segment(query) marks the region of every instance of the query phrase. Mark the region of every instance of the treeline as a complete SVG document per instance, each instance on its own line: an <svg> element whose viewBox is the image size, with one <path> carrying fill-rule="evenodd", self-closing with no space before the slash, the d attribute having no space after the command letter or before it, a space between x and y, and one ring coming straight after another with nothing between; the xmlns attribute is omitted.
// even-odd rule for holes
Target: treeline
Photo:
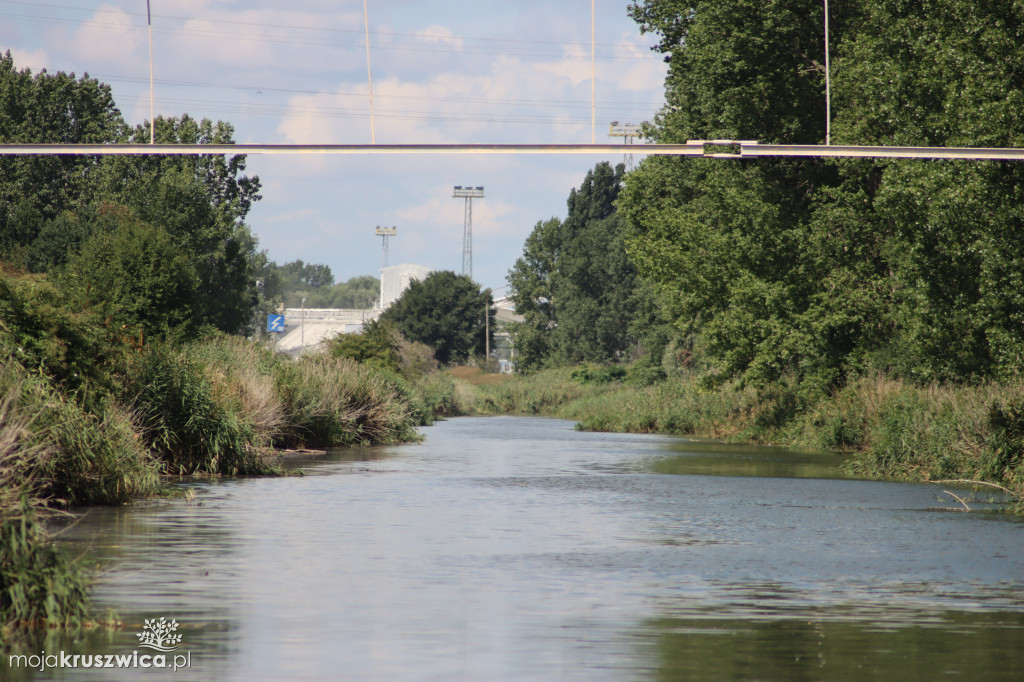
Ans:
<svg viewBox="0 0 1024 682"><path fill-rule="evenodd" d="M259 300L255 274L266 259L244 221L253 203L259 199L260 179L243 175L245 156L117 156L25 155L0 158L0 258L10 267L46 274L79 305L99 309L112 324L132 324L145 334L194 338L211 329L238 334L251 328ZM150 141L150 127L127 125L113 100L109 87L90 77L17 70L9 53L0 57L0 143L142 143ZM232 144L231 124L184 117L156 120L157 143Z"/></svg>
<svg viewBox="0 0 1024 682"><path fill-rule="evenodd" d="M764 387L786 376L823 393L874 371L915 383L1003 380L1018 376L1024 355L1024 166L1010 162L960 161L781 159L735 160L651 156L629 175L599 165L570 196L568 218L538 223L509 278L513 299L527 320L518 334L521 369L581 361L614 361L647 354L650 366L684 367L701 373L711 385L733 378ZM1024 11L1018 3L947 0L922 8L890 0L860 0L832 5L830 35L833 144L1016 147L1024 145ZM680 144L691 139L751 139L767 143L822 144L826 142L823 7L794 0L704 2L649 0L628 8L644 32L653 32L669 66L663 109L643 130L646 140Z"/></svg>
<svg viewBox="0 0 1024 682"><path fill-rule="evenodd" d="M516 363L521 372L585 362L612 362L633 359L639 354L639 340L651 336L644 313L651 308L651 298L640 284L636 269L626 252L627 225L616 207L624 176L624 166L611 167L609 163L601 163L588 173L580 187L570 193L566 219L553 218L538 223L526 241L523 254L508 273L509 295L525 322L511 325L515 337Z"/></svg>
<svg viewBox="0 0 1024 682"><path fill-rule="evenodd" d="M737 162L659 157L647 159L627 178L618 206L631 227L626 247L641 275L656 287L660 311L680 334L681 351L717 379L736 377L762 385L788 375L826 389L874 371L919 383L1000 380L1018 376L1024 357L1024 166L1010 162L887 160L765 159ZM922 7L892 0L859 0L831 5L832 144L999 147L1024 145L1024 41L1024 8L1018 3L945 0ZM752 139L767 143L822 144L826 141L823 7L794 0L704 2L652 1L634 3L629 9L643 31L655 33L669 66L665 106L644 134L655 143L680 143L690 139Z"/></svg>
<svg viewBox="0 0 1024 682"><path fill-rule="evenodd" d="M371 309L380 297L380 279L368 275L352 277L345 282L335 283L330 267L323 264L305 263L301 259L280 265L270 260L258 273L260 287L269 310L276 310L281 307L297 308L304 305L309 308Z"/></svg>
<svg viewBox="0 0 1024 682"><path fill-rule="evenodd" d="M929 479L968 478L1004 485L1024 499L1024 166L1015 162L791 158L719 159L655 156L627 174L600 163L570 195L567 218L538 223L508 278L512 298L526 319L515 336L518 367L535 375L502 387L489 409L562 414L592 429L672 432L856 450L858 472ZM873 145L995 147L1024 147L1024 7L1020 3L947 0L918 5L892 0L853 0L830 4L831 124L827 131L823 5L794 0L645 0L631 4L628 10L668 62L664 107L643 129L644 138L657 144L720 139L801 144Z"/></svg>

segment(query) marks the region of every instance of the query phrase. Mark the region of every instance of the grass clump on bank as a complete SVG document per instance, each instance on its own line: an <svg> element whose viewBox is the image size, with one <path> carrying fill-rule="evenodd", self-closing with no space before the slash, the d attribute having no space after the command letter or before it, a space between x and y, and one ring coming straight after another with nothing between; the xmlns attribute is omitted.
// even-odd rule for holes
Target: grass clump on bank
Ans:
<svg viewBox="0 0 1024 682"><path fill-rule="evenodd" d="M416 439L414 408L395 382L390 380L380 371L348 359L325 356L308 356L293 364L283 366L276 376L277 387L284 409L286 426L277 442L284 447L323 447L404 442Z"/></svg>
<svg viewBox="0 0 1024 682"><path fill-rule="evenodd" d="M50 541L42 517L45 511L42 474L52 454L33 432L32 427L38 416L34 408L23 405L24 378L9 366L0 367L0 641L5 642L41 625L75 627L81 624L86 616L87 577L79 564L62 553Z"/></svg>

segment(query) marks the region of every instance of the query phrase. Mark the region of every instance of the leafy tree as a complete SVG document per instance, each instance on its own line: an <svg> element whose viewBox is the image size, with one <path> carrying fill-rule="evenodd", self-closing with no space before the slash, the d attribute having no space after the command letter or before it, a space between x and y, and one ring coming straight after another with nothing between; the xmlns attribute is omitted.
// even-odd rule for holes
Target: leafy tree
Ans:
<svg viewBox="0 0 1024 682"><path fill-rule="evenodd" d="M17 70L9 51L0 56L0 143L107 143L124 139L126 127L108 86L86 75L78 79L72 74L49 74L44 70L34 75L27 69ZM38 236L45 223L90 201L93 191L93 181L101 160L94 157L61 155L0 156L0 257L17 258Z"/></svg>
<svg viewBox="0 0 1024 682"><path fill-rule="evenodd" d="M635 270L625 251L626 224L616 212L615 202L622 185L623 165L613 168L603 161L588 173L579 189L573 189L568 200L568 213L564 222L554 218L538 224L527 239L523 255L508 273L510 296L526 321L514 327L519 368L529 371L545 364L557 365L583 361L608 362L621 358L637 340L631 324L638 294Z"/></svg>
<svg viewBox="0 0 1024 682"><path fill-rule="evenodd" d="M147 337L154 336L183 338L198 335L203 321L197 276L191 261L166 230L140 221L128 210L108 207L102 216L107 225L93 234L66 266L61 278L66 288L76 290L80 299L93 307L114 325L141 329Z"/></svg>
<svg viewBox="0 0 1024 682"><path fill-rule="evenodd" d="M1019 282L1024 253L1021 246L1020 167L1008 163L763 160L725 164L712 160L650 158L628 177L618 206L630 223L629 251L642 275L656 288L663 313L707 355L718 374L770 382L788 371L825 387L872 367L923 381L1010 376L1024 358L1024 303ZM862 0L832 7L834 141L851 144L1020 146L1023 134L1020 30L1024 11L1015 5L946 0L932 4L926 13L897 0ZM704 2L653 0L630 6L643 30L657 32L669 65L665 107L646 134L661 143L722 137L793 143L820 142L824 136L821 9L788 0Z"/></svg>
<svg viewBox="0 0 1024 682"><path fill-rule="evenodd" d="M494 329L494 314L489 290L484 292L469 276L458 275L451 271L431 272L424 280L413 280L398 300L381 315L380 321L392 324L405 338L431 347L438 361L444 364L463 361L473 354L483 355L485 351L485 313L490 316L489 327L492 334Z"/></svg>
<svg viewBox="0 0 1024 682"><path fill-rule="evenodd" d="M66 265L97 232L106 229L98 214L110 205L129 208L135 220L166 232L193 272L202 295L198 301L183 302L183 307L198 307L197 321L231 333L248 330L258 298L254 275L261 262L255 240L244 221L254 201L259 200L259 178L244 176L245 156L107 156L35 155L0 158L0 258L41 273ZM89 77L17 71L9 52L0 59L0 142L97 143L149 141L149 126L129 130L115 106L108 87ZM230 124L186 117L156 120L158 142L231 144L233 131Z"/></svg>
<svg viewBox="0 0 1024 682"><path fill-rule="evenodd" d="M243 221L253 203L259 199L259 178L240 175L245 168L245 157L217 155L144 156L107 156L97 192L105 200L132 208L140 220L164 228L188 255L195 269L202 297L200 319L223 331L237 334L249 329L258 299L255 279L260 262L256 240ZM157 118L156 123L157 142L170 144L233 144L233 128L226 122L197 121L185 115L179 118ZM131 141L144 142L149 140L149 126L138 126L132 134Z"/></svg>

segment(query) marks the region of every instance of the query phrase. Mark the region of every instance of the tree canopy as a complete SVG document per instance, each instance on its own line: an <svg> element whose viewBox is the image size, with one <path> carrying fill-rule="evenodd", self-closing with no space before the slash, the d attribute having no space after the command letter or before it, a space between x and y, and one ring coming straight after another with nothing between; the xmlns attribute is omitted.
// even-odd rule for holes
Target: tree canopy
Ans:
<svg viewBox="0 0 1024 682"><path fill-rule="evenodd" d="M29 155L0 157L0 260L33 272L54 274L65 287L83 286L80 299L98 304L106 293L123 302L122 319L132 309L135 321L151 333L159 329L192 335L210 327L235 334L251 328L258 299L254 274L264 258L244 221L254 202L259 200L260 179L244 175L245 155L173 156L114 156ZM17 70L9 52L0 57L0 143L23 142L97 143L149 141L149 126L128 127L113 101L109 87L87 76ZM157 142L232 144L233 130L229 123L198 120L185 116L155 120ZM150 273L142 277L155 287L149 300L144 296L142 281L130 281L145 270ZM179 287L157 281L171 276L181 276Z"/></svg>
<svg viewBox="0 0 1024 682"><path fill-rule="evenodd" d="M488 328L493 337L494 314L489 290L481 290L478 284L466 275L458 275L451 271L435 271L422 280L413 280L405 291L380 317L381 323L390 323L408 340L425 344L433 349L436 359L443 364L463 361L472 355L483 355L485 351L485 332ZM489 323L485 318L485 314L490 317Z"/></svg>
<svg viewBox="0 0 1024 682"><path fill-rule="evenodd" d="M736 161L651 157L626 177L618 207L629 223L628 250L641 276L657 290L660 312L711 363L715 375L765 382L789 373L826 387L866 371L884 370L914 380L976 380L1014 375L1024 359L1024 292L1019 285L1024 257L1021 165L1005 162L971 162L775 160ZM1024 9L1016 3L931 2L928 11L894 0L860 0L831 7L833 143L958 146L1020 146L1024 131L1021 30ZM787 0L648 1L629 7L643 30L656 33L669 65L665 106L644 134L660 142L721 138L787 143L824 143L823 7Z"/></svg>
<svg viewBox="0 0 1024 682"><path fill-rule="evenodd" d="M614 207L622 185L624 167L601 162L587 174L579 188L571 190L566 220L554 218L538 223L526 241L523 254L508 273L509 295L525 321L514 327L518 367L526 371L546 365L570 364L581 361L609 362L621 359L637 341L637 333L631 328L637 303L638 285L635 270L625 251L626 225Z"/></svg>

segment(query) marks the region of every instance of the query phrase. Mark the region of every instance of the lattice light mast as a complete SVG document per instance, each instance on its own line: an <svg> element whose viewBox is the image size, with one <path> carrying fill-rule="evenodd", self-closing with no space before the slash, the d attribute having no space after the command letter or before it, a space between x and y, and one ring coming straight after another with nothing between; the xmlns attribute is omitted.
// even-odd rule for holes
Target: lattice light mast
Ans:
<svg viewBox="0 0 1024 682"><path fill-rule="evenodd" d="M463 249L462 274L472 278L472 198L484 198L484 187L480 186L476 187L472 187L454 186L453 198L465 198L464 238Z"/></svg>
<svg viewBox="0 0 1024 682"><path fill-rule="evenodd" d="M385 227L377 226L374 233L382 238L383 255L382 264L382 268L387 268L388 264L388 241L389 237L397 236L397 228L393 226L391 227Z"/></svg>
<svg viewBox="0 0 1024 682"><path fill-rule="evenodd" d="M641 136L641 125L635 124L620 124L617 120L610 123L609 137L624 137L626 145L632 145L633 139ZM624 155L624 160L627 170L633 170L633 156L630 152Z"/></svg>

